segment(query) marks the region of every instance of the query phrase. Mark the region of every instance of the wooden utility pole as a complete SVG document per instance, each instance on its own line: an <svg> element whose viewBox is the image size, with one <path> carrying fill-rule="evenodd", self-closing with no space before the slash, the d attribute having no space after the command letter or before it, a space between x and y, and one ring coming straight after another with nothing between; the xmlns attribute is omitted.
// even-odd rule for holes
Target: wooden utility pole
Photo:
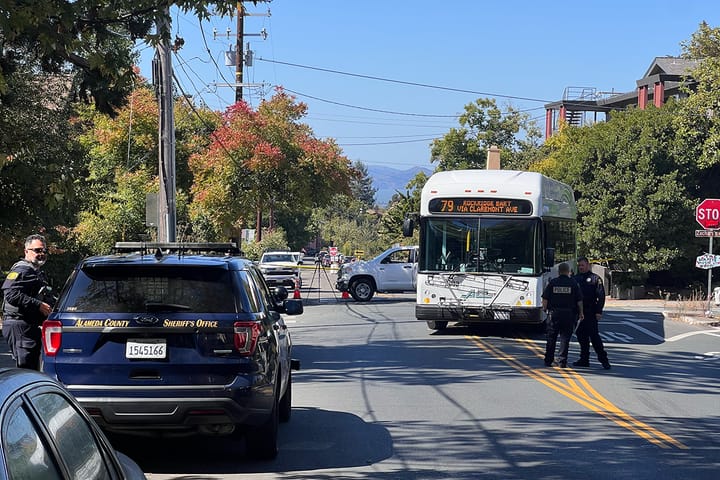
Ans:
<svg viewBox="0 0 720 480"><path fill-rule="evenodd" d="M237 1L237 25L236 48L236 77L235 81L236 85L235 96L235 101L238 102L242 100L243 96L242 91L243 77L244 55L243 53L244 23L245 10L242 1Z"/></svg>
<svg viewBox="0 0 720 480"><path fill-rule="evenodd" d="M157 47L158 73L157 79L158 87L159 121L159 190L157 206L158 210L158 233L157 240L161 242L176 242L176 210L175 159L175 131L172 88L172 71L171 52L169 36L170 28L170 21L169 8L166 8L162 21L158 22L157 31L167 37L161 40Z"/></svg>

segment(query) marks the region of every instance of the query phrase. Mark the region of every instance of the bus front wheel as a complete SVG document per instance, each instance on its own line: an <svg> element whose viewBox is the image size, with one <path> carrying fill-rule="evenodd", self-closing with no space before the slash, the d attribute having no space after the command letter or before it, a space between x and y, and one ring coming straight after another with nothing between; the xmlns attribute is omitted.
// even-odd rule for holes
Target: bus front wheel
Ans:
<svg viewBox="0 0 720 480"><path fill-rule="evenodd" d="M446 321L427 321L427 325L429 329L434 330L444 330L447 326L448 322Z"/></svg>

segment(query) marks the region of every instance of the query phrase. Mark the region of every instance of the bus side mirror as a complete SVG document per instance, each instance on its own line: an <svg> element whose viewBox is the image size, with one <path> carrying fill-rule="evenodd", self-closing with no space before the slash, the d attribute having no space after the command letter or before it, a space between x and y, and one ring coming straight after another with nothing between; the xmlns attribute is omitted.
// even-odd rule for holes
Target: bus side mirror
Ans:
<svg viewBox="0 0 720 480"><path fill-rule="evenodd" d="M413 219L409 218L405 218L403 221L402 226L402 232L404 237L412 237L414 228L414 223Z"/></svg>
<svg viewBox="0 0 720 480"><path fill-rule="evenodd" d="M552 268L555 263L555 249L553 248L546 248L545 251L545 267L548 269Z"/></svg>

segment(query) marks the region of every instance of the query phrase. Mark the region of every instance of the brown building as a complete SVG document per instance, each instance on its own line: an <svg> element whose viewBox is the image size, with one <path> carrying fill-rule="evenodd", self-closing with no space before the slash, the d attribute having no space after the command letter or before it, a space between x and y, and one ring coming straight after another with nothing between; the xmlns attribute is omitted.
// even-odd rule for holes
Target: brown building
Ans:
<svg viewBox="0 0 720 480"><path fill-rule="evenodd" d="M636 81L636 89L627 93L599 92L594 87L566 87L562 100L546 104L545 139L558 130L562 118L568 125L581 126L599 121L606 121L613 110L620 110L632 107L643 109L649 104L660 107L671 97L680 98L687 95L680 88L684 85L693 86L695 82L690 73L696 66L699 61L676 57L656 57L642 78ZM599 118L599 113L605 117Z"/></svg>

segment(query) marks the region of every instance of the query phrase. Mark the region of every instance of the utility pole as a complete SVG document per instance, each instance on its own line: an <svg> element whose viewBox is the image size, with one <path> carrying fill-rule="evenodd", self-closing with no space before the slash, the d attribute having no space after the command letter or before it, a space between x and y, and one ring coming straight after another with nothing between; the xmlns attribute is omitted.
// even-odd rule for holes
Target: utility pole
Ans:
<svg viewBox="0 0 720 480"><path fill-rule="evenodd" d="M237 2L237 14L235 40L235 51L230 44L231 51L226 52L226 66L235 66L235 82L231 84L227 83L217 83L216 86L235 87L235 101L238 102L243 99L243 87L259 87L265 84L249 84L243 82L243 66L252 66L252 53L249 42L244 48L244 37L253 36L259 36L266 40L268 34L264 28L258 33L244 33L244 18L248 16L271 16L269 8L267 13L250 13L246 11L243 2L249 0L241 0ZM225 35L229 39L232 35L229 27ZM257 2L268 2L271 0L253 0L257 5ZM213 39L217 39L218 34L215 30ZM233 54L231 58L229 54Z"/></svg>
<svg viewBox="0 0 720 480"><path fill-rule="evenodd" d="M158 22L157 33L165 36L158 45L156 57L158 61L157 90L159 110L159 181L157 235L157 240L161 242L176 242L176 217L175 140L174 106L172 90L172 73L171 50L169 38L170 28L170 21L169 8L166 7L162 20Z"/></svg>
<svg viewBox="0 0 720 480"><path fill-rule="evenodd" d="M244 22L245 10L242 1L238 1L237 6L237 24L236 47L236 77L235 81L236 85L235 96L235 101L238 102L242 100L243 68L243 48L244 26Z"/></svg>

